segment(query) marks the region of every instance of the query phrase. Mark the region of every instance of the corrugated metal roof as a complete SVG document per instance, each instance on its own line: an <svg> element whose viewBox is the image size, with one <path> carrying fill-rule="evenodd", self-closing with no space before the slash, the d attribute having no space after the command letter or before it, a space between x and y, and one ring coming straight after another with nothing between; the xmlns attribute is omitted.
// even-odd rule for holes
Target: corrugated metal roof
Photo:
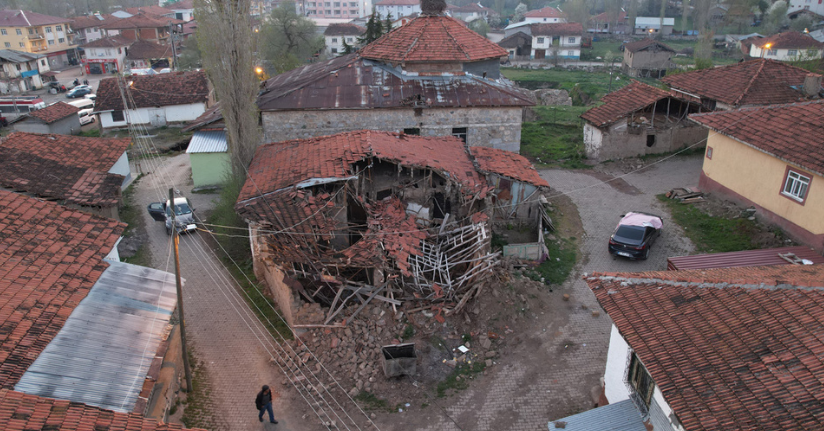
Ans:
<svg viewBox="0 0 824 431"><path fill-rule="evenodd" d="M548 427L550 431L560 430L569 431L647 431L639 412L631 400L627 399L622 401L597 408L561 419L555 421L549 422ZM555 423L561 422L566 422L565 427L556 427Z"/></svg>
<svg viewBox="0 0 824 431"><path fill-rule="evenodd" d="M225 131L198 131L193 134L186 153L224 153L228 151L228 148Z"/></svg>
<svg viewBox="0 0 824 431"><path fill-rule="evenodd" d="M672 257L668 258L668 270L680 270L737 267L778 265L787 265L792 264L781 258L778 254L794 253L798 258L810 260L815 264L824 264L824 257L809 247L802 246L789 247L721 253Z"/></svg>
<svg viewBox="0 0 824 431"><path fill-rule="evenodd" d="M109 262L109 266L67 320L64 326L28 369L14 389L28 394L77 402L119 412L131 412L134 406L176 304L175 281L174 275L161 271L119 262Z"/></svg>

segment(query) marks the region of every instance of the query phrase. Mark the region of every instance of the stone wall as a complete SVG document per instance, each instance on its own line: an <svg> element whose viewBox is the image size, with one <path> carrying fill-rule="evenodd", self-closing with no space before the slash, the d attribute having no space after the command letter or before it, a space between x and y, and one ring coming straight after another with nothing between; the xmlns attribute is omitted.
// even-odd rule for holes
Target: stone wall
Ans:
<svg viewBox="0 0 824 431"><path fill-rule="evenodd" d="M626 120L622 120L608 128L597 128L587 122L584 127L584 142L587 158L598 161L614 160L623 158L671 152L701 142L706 139L708 133L705 127L685 122L666 128L641 128L638 133L630 133ZM648 137L654 135L654 142L649 146Z"/></svg>
<svg viewBox="0 0 824 431"><path fill-rule="evenodd" d="M363 129L398 132L408 129L419 129L422 136L447 136L452 135L453 128L467 128L467 143L471 146L491 147L516 152L520 150L522 107L480 107L478 108L421 108L293 111L269 111L261 113L264 133L264 143L307 138Z"/></svg>

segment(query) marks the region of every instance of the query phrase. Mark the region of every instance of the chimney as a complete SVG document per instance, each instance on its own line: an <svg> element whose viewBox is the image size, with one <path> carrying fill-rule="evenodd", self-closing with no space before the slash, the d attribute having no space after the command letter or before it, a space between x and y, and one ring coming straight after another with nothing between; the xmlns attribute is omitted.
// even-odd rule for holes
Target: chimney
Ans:
<svg viewBox="0 0 824 431"><path fill-rule="evenodd" d="M442 15L446 9L446 0L421 0L421 9L423 15Z"/></svg>
<svg viewBox="0 0 824 431"><path fill-rule="evenodd" d="M818 95L821 90L822 76L813 74L806 74L804 81L802 91L805 97L813 97Z"/></svg>

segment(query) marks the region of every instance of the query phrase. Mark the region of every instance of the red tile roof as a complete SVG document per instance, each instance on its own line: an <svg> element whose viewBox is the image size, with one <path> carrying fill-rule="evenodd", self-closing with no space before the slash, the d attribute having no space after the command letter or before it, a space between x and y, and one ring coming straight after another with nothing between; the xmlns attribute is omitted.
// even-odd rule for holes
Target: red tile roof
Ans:
<svg viewBox="0 0 824 431"><path fill-rule="evenodd" d="M128 52L125 58L128 60L145 60L167 58L171 58L173 55L173 51L171 45L164 45L146 40L136 40L128 47Z"/></svg>
<svg viewBox="0 0 824 431"><path fill-rule="evenodd" d="M534 36L560 36L583 35L583 26L579 23L549 23L545 24L531 24L531 31Z"/></svg>
<svg viewBox="0 0 824 431"><path fill-rule="evenodd" d="M18 10L0 10L0 27L27 27L57 24L62 24L70 22L70 19L45 15L38 13L27 11L16 9Z"/></svg>
<svg viewBox="0 0 824 431"><path fill-rule="evenodd" d="M524 14L524 17L529 18L561 18L566 16L564 13L557 9L552 7L545 7L543 8L529 11Z"/></svg>
<svg viewBox="0 0 824 431"><path fill-rule="evenodd" d="M159 16L168 15L172 15L174 14L173 10L156 5L149 5L145 6L128 8L127 7L126 12L133 15L144 14L149 14Z"/></svg>
<svg viewBox="0 0 824 431"><path fill-rule="evenodd" d="M105 23L110 21L120 19L106 13L106 15L100 15L80 16L72 18L70 23L72 29L76 30L94 27L98 27Z"/></svg>
<svg viewBox="0 0 824 431"><path fill-rule="evenodd" d="M777 34L757 40L754 44L758 47L764 47L768 44L771 45L769 49L814 49L819 50L824 49L824 43L818 41L807 34L803 34L793 31L786 32Z"/></svg>
<svg viewBox="0 0 824 431"><path fill-rule="evenodd" d="M596 274L585 278L601 305L644 365L684 428L690 430L808 430L824 428L824 333L824 265L757 267L629 274Z"/></svg>
<svg viewBox="0 0 824 431"><path fill-rule="evenodd" d="M735 106L791 103L804 100L803 94L794 88L802 85L808 71L778 61L766 59L757 59L732 65L665 76L662 80L672 88Z"/></svg>
<svg viewBox="0 0 824 431"><path fill-rule="evenodd" d="M168 9L178 10L183 9L193 9L194 7L193 0L180 0L176 2L173 2L175 3L169 5Z"/></svg>
<svg viewBox="0 0 824 431"><path fill-rule="evenodd" d="M518 154L508 151L485 147L470 147L469 149L481 171L507 177L541 187L549 187L549 185L538 173L532 164L524 157Z"/></svg>
<svg viewBox="0 0 824 431"><path fill-rule="evenodd" d="M192 71L190 72L176 72L153 75L133 75L125 79L131 83L129 91L134 102L129 102L129 109L137 108L167 106L200 103L206 103L210 92L206 75L204 71ZM101 80L98 86L95 110L99 112L124 109L122 97L118 85L118 78L106 78Z"/></svg>
<svg viewBox="0 0 824 431"><path fill-rule="evenodd" d="M653 46L658 46L662 50L673 52L677 52L674 49L663 43L654 39L649 38L645 38L640 40L627 43L623 45L624 49L631 52L636 52L647 49Z"/></svg>
<svg viewBox="0 0 824 431"><path fill-rule="evenodd" d="M635 81L634 81L628 85L603 97L602 100L605 104L592 108L580 116L582 118L598 127L602 127L613 123L638 110L645 108L659 100L669 97L669 93L663 90Z"/></svg>
<svg viewBox="0 0 824 431"><path fill-rule="evenodd" d="M824 99L819 101L787 105L775 105L702 114L693 114L689 118L719 133L730 137L773 156L824 176Z"/></svg>
<svg viewBox="0 0 824 431"><path fill-rule="evenodd" d="M5 191L0 191L0 286L0 334L4 334L0 342L0 388L11 389L46 346L61 328L72 311L87 294L107 266L102 259L113 249L126 224L75 210L53 203Z"/></svg>
<svg viewBox="0 0 824 431"><path fill-rule="evenodd" d="M66 135L55 135L15 132L0 141L0 185L6 188L33 194L46 198L64 200L71 204L110 207L118 204L121 196L120 188L123 181L123 176L108 173L130 145L130 139L88 138Z"/></svg>
<svg viewBox="0 0 824 431"><path fill-rule="evenodd" d="M87 43L81 46L83 48L95 48L118 47L126 47L133 43L134 41L130 39L118 34L118 35L101 38Z"/></svg>
<svg viewBox="0 0 824 431"><path fill-rule="evenodd" d="M611 22L613 21L609 16L607 12L603 12L590 18L590 21L600 22L604 23L605 22ZM621 22L627 20L627 12L621 11L617 16L617 22Z"/></svg>
<svg viewBox="0 0 824 431"><path fill-rule="evenodd" d="M358 53L364 58L396 62L471 62L503 57L508 55L507 51L466 27L451 17L438 15L421 15L403 26L397 28L361 49Z"/></svg>
<svg viewBox="0 0 824 431"><path fill-rule="evenodd" d="M385 6L402 5L419 5L421 0L382 0L374 4L377 5Z"/></svg>
<svg viewBox="0 0 824 431"><path fill-rule="evenodd" d="M180 430L184 429L180 424L162 423L156 419L145 418L137 414L131 413L118 413L64 400L58 400L30 395L7 389L0 389L0 429L7 431L42 430L75 430L82 431L105 430L165 431ZM194 431L199 429L190 429Z"/></svg>
<svg viewBox="0 0 824 431"><path fill-rule="evenodd" d="M139 28L167 28L169 23L167 19L145 14L141 14L139 15L134 15L130 17L120 19L115 21L107 22L99 27L106 29L118 29L116 30ZM183 21L172 20L177 22L181 22Z"/></svg>
<svg viewBox="0 0 824 431"><path fill-rule="evenodd" d="M366 29L362 27L355 24L347 23L333 23L328 25L328 26L324 32L324 35L331 36L359 36L365 33Z"/></svg>
<svg viewBox="0 0 824 431"><path fill-rule="evenodd" d="M81 109L63 102L58 102L54 104L42 109L34 111L29 114L32 117L39 119L48 124L49 124L78 113Z"/></svg>

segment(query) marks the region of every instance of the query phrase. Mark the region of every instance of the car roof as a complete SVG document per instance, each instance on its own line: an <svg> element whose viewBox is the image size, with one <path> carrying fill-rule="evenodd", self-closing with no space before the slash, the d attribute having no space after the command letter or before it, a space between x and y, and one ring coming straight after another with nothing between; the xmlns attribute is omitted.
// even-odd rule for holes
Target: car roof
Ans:
<svg viewBox="0 0 824 431"><path fill-rule="evenodd" d="M660 217L648 214L637 212L629 212L620 220L619 225L630 226L649 227L653 227L657 229L661 228L663 224Z"/></svg>

